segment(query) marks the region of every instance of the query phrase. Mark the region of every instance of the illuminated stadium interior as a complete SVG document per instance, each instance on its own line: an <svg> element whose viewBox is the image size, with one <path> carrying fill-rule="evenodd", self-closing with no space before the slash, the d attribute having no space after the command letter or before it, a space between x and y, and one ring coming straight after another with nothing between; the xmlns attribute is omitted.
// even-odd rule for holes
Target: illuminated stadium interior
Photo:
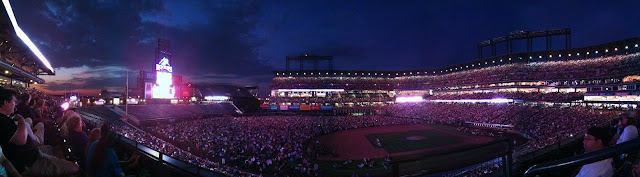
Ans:
<svg viewBox="0 0 640 177"><path fill-rule="evenodd" d="M478 58L473 60L458 60L436 68L429 66L437 60L429 60L427 65L416 65L409 69L393 69L391 61L382 69L369 65L358 66L333 64L346 60L340 50L323 50L322 56L308 54L283 56L286 66L268 67L259 66L268 77L257 74L241 78L238 73L219 73L210 65L203 71L195 69L214 59L219 65L231 59L249 70L255 63L248 64L241 58L226 58L216 55L227 51L211 49L200 63L189 63L190 57L198 59L197 47L171 35L164 38L148 34L135 45L149 47L148 53L124 52L131 58L144 58L141 66L80 66L86 70L69 74L70 66L54 67L44 55L74 48L75 44L56 49L44 39L30 39L8 0L3 0L0 39L0 108L2 121L2 135L0 177L6 170L8 176L98 176L102 173L117 176L426 176L462 177L528 176L576 176L591 164L602 163L609 168L590 172L607 172L602 176L629 176L638 171L640 142L636 126L640 113L637 106L640 98L640 37L618 39L572 48L572 35L581 29L518 30L478 43ZM42 7L51 11L40 15L58 22L49 24L58 27L68 25L67 19L57 17L74 6L64 9L48 3ZM80 89L66 88L90 83L92 87L113 81L124 81L116 87L101 87L96 95L83 94ZM136 12L136 20L160 26L167 25ZM512 42L525 42L526 51L515 51ZM88 36L79 37L90 45L102 42ZM252 79L267 83L268 88L258 86ZM551 40L563 39L561 49ZM232 27L238 19L222 21ZM72 77L74 81L63 81L53 78ZM188 31L186 27L178 21L179 30ZM101 8L117 7L98 2ZM261 89L269 91L267 97L259 94ZM60 93L44 89L63 88ZM535 40L546 42L539 46L533 45ZM481 37L500 33L492 30ZM202 25L187 20L186 25ZM242 13L257 13L243 8ZM137 28L138 32L146 30L146 26ZM303 67L313 62L313 69ZM253 28L264 24L245 25ZM125 161L109 163L104 160ZM216 40L228 37L221 34ZM232 45L221 41L218 45Z"/></svg>

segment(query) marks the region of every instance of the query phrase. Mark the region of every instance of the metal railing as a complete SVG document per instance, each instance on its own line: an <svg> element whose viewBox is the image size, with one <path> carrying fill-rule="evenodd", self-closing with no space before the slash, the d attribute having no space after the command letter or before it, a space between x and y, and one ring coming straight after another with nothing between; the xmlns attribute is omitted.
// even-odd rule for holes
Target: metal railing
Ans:
<svg viewBox="0 0 640 177"><path fill-rule="evenodd" d="M510 139L500 139L500 140L488 143L473 146L464 148L438 152L423 154L417 157L405 158L392 159L391 163L392 165L392 177L400 177L400 164L405 163L412 162L450 155L460 153L464 153L473 150L485 148L496 148L497 145L499 148L498 152L491 154L486 154L486 158L482 158L485 160L465 161L466 165L471 165L484 162L485 161L501 157L504 164L504 177L511 177L512 155L512 145ZM460 167L449 167L449 169L441 169L442 171L447 170L453 170ZM439 171L430 171L432 174ZM499 146L502 144L503 146Z"/></svg>
<svg viewBox="0 0 640 177"><path fill-rule="evenodd" d="M547 173L558 170L565 170L571 168L573 168L595 162L610 158L613 158L624 153L636 153L640 147L640 138L636 138L636 139L620 144L608 147L604 149L581 155L577 156L554 161L535 165L528 169L522 177L533 177L540 174Z"/></svg>
<svg viewBox="0 0 640 177"><path fill-rule="evenodd" d="M180 160L164 154L164 153L157 151L153 149L121 135L116 133L113 133L116 137L118 141L128 145L134 148L140 152L152 157L152 159L162 163L162 164L166 164L172 166L190 174L198 176L204 176L221 177L226 175L216 172L209 169L195 165L191 163Z"/></svg>

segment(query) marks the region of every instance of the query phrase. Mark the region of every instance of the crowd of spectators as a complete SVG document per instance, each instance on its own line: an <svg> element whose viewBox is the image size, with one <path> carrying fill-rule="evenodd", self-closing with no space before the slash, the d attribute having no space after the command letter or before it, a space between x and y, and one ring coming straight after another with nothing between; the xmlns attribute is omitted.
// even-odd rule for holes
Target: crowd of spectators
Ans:
<svg viewBox="0 0 640 177"><path fill-rule="evenodd" d="M532 101L555 102L570 102L576 100L583 99L584 93L576 92L567 93L557 92L546 93L538 92L500 92L496 93L484 93L462 94L439 94L431 96L426 97L427 100L449 100L472 99L487 99L500 98L513 99L527 101Z"/></svg>
<svg viewBox="0 0 640 177"><path fill-rule="evenodd" d="M533 151L547 146L559 141L579 134L591 126L603 124L622 114L622 112L617 110L597 110L581 107L568 107L562 108L539 106L532 106L520 104L469 104L447 103L407 103L403 104L398 104L382 107L386 114L401 117L406 117L422 119L428 122L431 122L454 125L463 125L465 121L507 125L513 125L515 130L527 135L530 141L522 150L525 151Z"/></svg>
<svg viewBox="0 0 640 177"><path fill-rule="evenodd" d="M640 69L640 53L634 53L632 54L593 58L578 60L533 62L527 63L515 63L484 67L477 69L462 68L466 70L464 70L435 75L418 75L406 76L404 72L400 77L396 76L392 78L384 76L376 76L342 77L335 76L331 77L316 77L309 75L290 77L274 77L271 84L271 89L288 88L342 88L346 90L383 90L406 89L422 89L490 83L498 83L518 81L560 81L599 78L632 74Z"/></svg>
<svg viewBox="0 0 640 177"><path fill-rule="evenodd" d="M393 101L393 97L391 97L387 94L379 93L356 93L358 94L350 93L340 93L338 94L330 94L325 97L274 97L270 98L270 102L281 103L340 103L345 103L366 102L384 102Z"/></svg>
<svg viewBox="0 0 640 177"><path fill-rule="evenodd" d="M413 119L385 117L381 116L364 116L360 117L340 116L319 117L315 116L270 116L250 117L236 117L216 118L183 122L170 125L160 125L148 128L152 131L165 135L167 138L181 142L205 152L209 158L213 159L217 162L230 166L236 166L240 168L267 174L301 176L322 176L323 172L319 170L316 158L323 151L331 152L320 148L309 148L313 146L305 146L304 143L316 136L333 132L350 129L379 126L422 123L421 121ZM376 163L367 161L367 165Z"/></svg>
<svg viewBox="0 0 640 177"><path fill-rule="evenodd" d="M271 83L271 89L284 88L288 89L293 88L342 88L346 90L393 90L394 87L392 78L380 77L274 77Z"/></svg>

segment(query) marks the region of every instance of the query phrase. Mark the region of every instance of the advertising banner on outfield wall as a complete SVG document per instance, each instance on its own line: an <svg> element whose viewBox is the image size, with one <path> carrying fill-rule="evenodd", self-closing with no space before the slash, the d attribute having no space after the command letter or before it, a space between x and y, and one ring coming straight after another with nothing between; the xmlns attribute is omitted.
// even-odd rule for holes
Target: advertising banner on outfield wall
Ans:
<svg viewBox="0 0 640 177"><path fill-rule="evenodd" d="M333 110L332 106L321 106L321 110Z"/></svg>
<svg viewBox="0 0 640 177"><path fill-rule="evenodd" d="M278 108L278 105L270 105L270 110L278 110L279 106Z"/></svg>
<svg viewBox="0 0 640 177"><path fill-rule="evenodd" d="M289 105L289 110L295 111L300 110L300 106L298 105L291 105L290 107Z"/></svg>
<svg viewBox="0 0 640 177"><path fill-rule="evenodd" d="M280 107L280 110L287 110L290 108L286 105L280 105L279 109Z"/></svg>
<svg viewBox="0 0 640 177"><path fill-rule="evenodd" d="M311 110L321 110L321 106L312 105L311 108Z"/></svg>
<svg viewBox="0 0 640 177"><path fill-rule="evenodd" d="M307 105L301 105L300 108L300 110L311 110L311 106Z"/></svg>

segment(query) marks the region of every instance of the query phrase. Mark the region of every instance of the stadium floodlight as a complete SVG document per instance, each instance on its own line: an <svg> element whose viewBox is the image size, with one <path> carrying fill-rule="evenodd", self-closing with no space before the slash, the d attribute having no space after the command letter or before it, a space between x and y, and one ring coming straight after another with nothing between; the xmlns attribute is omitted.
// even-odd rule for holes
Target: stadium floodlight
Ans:
<svg viewBox="0 0 640 177"><path fill-rule="evenodd" d="M625 46L625 49L628 49L628 46Z"/></svg>
<svg viewBox="0 0 640 177"><path fill-rule="evenodd" d="M568 54L569 57L571 57L571 54Z"/></svg>
<svg viewBox="0 0 640 177"><path fill-rule="evenodd" d="M638 44L635 44L636 49L638 46Z"/></svg>
<svg viewBox="0 0 640 177"><path fill-rule="evenodd" d="M49 62L29 38L24 31L22 31L18 24L9 1L10 0L2 0L3 3L6 11L9 17L13 27L16 34L22 41L38 58L45 66L48 69L52 72L54 72L53 68Z"/></svg>
<svg viewBox="0 0 640 177"><path fill-rule="evenodd" d="M9 74L9 71L7 70L5 70L5 74Z"/></svg>
<svg viewBox="0 0 640 177"><path fill-rule="evenodd" d="M276 75L279 75L279 73L276 73Z"/></svg>
<svg viewBox="0 0 640 177"><path fill-rule="evenodd" d="M614 48L614 51L617 51L618 49L619 48Z"/></svg>
<svg viewBox="0 0 640 177"><path fill-rule="evenodd" d="M580 56L580 53L577 53L577 56Z"/></svg>
<svg viewBox="0 0 640 177"><path fill-rule="evenodd" d="M495 59L494 61L491 62L494 63L495 63Z"/></svg>
<svg viewBox="0 0 640 177"><path fill-rule="evenodd" d="M608 49L605 49L606 54L608 51Z"/></svg>
<svg viewBox="0 0 640 177"><path fill-rule="evenodd" d="M503 62L502 58L501 60L500 58L500 62Z"/></svg>
<svg viewBox="0 0 640 177"><path fill-rule="evenodd" d="M594 52L597 54L600 52L596 51Z"/></svg>
<svg viewBox="0 0 640 177"><path fill-rule="evenodd" d="M561 53L560 55L559 53L559 57L562 57Z"/></svg>

